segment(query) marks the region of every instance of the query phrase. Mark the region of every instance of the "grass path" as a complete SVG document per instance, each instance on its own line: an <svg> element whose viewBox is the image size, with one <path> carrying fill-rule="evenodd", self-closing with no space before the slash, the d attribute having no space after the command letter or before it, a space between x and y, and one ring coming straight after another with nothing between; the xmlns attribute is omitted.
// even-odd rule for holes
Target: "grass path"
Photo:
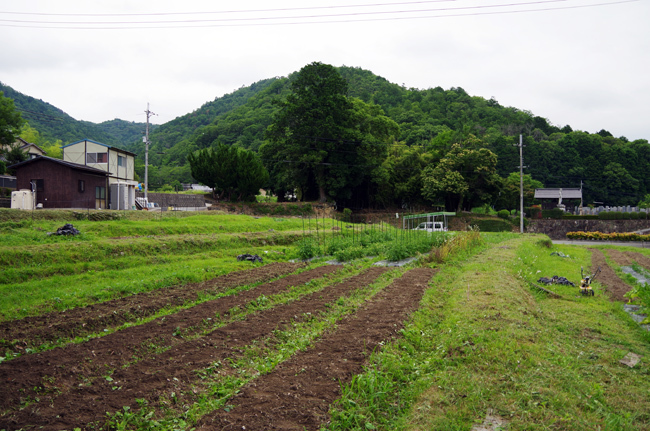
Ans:
<svg viewBox="0 0 650 431"><path fill-rule="evenodd" d="M551 299L531 288L529 283L549 271L571 275L581 264L588 267L589 253L572 248L562 249L575 257L568 259L549 256L552 250L525 238L517 238L501 244L465 262L445 266L433 281L434 288L428 291L421 308L405 331L404 338L373 358L373 365L351 385L335 411L331 429L349 429L470 430L476 424L481 424L489 411L509 422L508 430L637 430L650 429L649 337L624 314L620 303L611 303L599 287L594 298L581 297L573 287L552 286L562 299ZM632 369L619 362L630 351L644 358Z"/></svg>

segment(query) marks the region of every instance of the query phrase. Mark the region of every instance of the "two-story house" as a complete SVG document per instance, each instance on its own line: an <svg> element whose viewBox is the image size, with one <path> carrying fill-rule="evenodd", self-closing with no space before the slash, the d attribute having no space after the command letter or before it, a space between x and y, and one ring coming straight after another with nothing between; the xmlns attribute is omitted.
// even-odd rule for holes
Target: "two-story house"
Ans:
<svg viewBox="0 0 650 431"><path fill-rule="evenodd" d="M138 183L134 178L135 154L128 151L88 139L84 139L62 147L62 157L64 161L87 166L104 171L108 173L108 190L100 190L96 192L106 196L96 196L97 199L105 198L109 209L134 209L135 205L135 193Z"/></svg>

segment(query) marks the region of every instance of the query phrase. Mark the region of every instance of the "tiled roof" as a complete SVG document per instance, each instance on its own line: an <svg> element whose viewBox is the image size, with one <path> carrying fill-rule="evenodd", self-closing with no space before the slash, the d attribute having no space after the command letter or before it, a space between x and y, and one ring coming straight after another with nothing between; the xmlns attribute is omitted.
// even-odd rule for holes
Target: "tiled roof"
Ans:
<svg viewBox="0 0 650 431"><path fill-rule="evenodd" d="M579 188L549 188L545 189L536 189L534 198L539 199L559 199L560 197L564 199L582 199L582 190Z"/></svg>

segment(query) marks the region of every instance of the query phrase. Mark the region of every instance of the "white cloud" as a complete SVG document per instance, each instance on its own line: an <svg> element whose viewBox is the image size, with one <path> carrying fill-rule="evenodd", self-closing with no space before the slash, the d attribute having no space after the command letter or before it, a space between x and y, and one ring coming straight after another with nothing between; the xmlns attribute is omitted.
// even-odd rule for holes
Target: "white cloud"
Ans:
<svg viewBox="0 0 650 431"><path fill-rule="evenodd" d="M0 61L0 80L17 90L53 104L78 119L99 122L116 118L143 122L147 101L158 115L153 121L164 122L199 108L203 103L265 78L285 76L314 61L365 68L400 85L418 88L461 87L474 96L494 97L502 104L528 110L559 124L593 132L604 128L619 136L650 139L649 110L647 103L650 33L646 22L650 12L649 2L639 1L606 6L505 14L349 23L162 29L86 30L17 28L0 25L4 53ZM4 12L93 13L138 13L270 9L312 7L296 0L282 0L272 3L250 0L233 3L206 1L103 1L60 0L56 2L26 0L2 7ZM88 21L99 21L215 19L228 17L310 15L380 10L371 8L262 12L250 14L158 15L97 17L0 14L0 19ZM513 2L458 0L449 2L402 5L396 9L480 7L459 12L474 14L497 10L484 7ZM595 5L597 0L571 0L498 10L535 9ZM325 0L319 6L346 5L344 0ZM444 12L419 12L418 16L440 15ZM352 15L338 19L363 19L364 15Z"/></svg>

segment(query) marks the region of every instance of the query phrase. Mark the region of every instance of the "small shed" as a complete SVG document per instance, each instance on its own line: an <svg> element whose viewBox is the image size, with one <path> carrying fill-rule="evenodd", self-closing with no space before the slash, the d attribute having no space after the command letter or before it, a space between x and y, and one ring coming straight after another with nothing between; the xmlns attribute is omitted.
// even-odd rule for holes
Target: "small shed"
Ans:
<svg viewBox="0 0 650 431"><path fill-rule="evenodd" d="M108 173L102 170L45 156L38 156L34 158L11 166L16 172L17 190L29 190L35 192L34 202L37 207L40 203L43 208L69 208L92 209L107 209L107 201Z"/></svg>
<svg viewBox="0 0 650 431"><path fill-rule="evenodd" d="M544 189L536 189L535 192L534 198L540 200L542 207L542 209L547 210L559 207L571 212L577 207L582 207L582 188L546 188Z"/></svg>

